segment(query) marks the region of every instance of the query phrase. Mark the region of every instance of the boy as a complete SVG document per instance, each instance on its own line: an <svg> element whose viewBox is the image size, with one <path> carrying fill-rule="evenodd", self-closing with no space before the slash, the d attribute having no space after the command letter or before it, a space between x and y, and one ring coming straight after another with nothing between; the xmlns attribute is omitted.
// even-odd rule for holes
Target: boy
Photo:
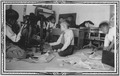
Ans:
<svg viewBox="0 0 120 76"><path fill-rule="evenodd" d="M116 34L115 31L115 27L111 27L110 29L109 24L110 23L105 22L101 22L103 23L100 23L99 27L102 32L106 34L104 42L104 50L110 51L111 50L113 52L112 48L114 47L114 43L115 35Z"/></svg>
<svg viewBox="0 0 120 76"><path fill-rule="evenodd" d="M67 24L69 23L65 21L61 23L60 26L62 32L63 30L63 33L62 33L57 41L58 42L48 43L52 46L53 50L57 50L58 54L61 56L67 56L73 54L74 46L74 35L72 30L68 29L69 24Z"/></svg>
<svg viewBox="0 0 120 76"><path fill-rule="evenodd" d="M114 67L114 45L115 33L116 35L115 30L115 25L114 27L110 27L109 24L110 23L105 22L101 22L103 23L100 23L99 27L102 32L106 34L104 42L104 46L102 54L102 63L109 65L113 67Z"/></svg>
<svg viewBox="0 0 120 76"><path fill-rule="evenodd" d="M62 17L60 17L57 25L56 24L56 28L60 28L60 24L66 20Z"/></svg>
<svg viewBox="0 0 120 76"><path fill-rule="evenodd" d="M26 27L24 26L23 26L19 29L21 30L17 29L18 27L17 20L19 16L19 15L15 10L9 9L7 10L6 11L6 57L9 58L25 58L26 55L24 50L22 49L21 48L18 42L21 40L22 33L24 28Z"/></svg>

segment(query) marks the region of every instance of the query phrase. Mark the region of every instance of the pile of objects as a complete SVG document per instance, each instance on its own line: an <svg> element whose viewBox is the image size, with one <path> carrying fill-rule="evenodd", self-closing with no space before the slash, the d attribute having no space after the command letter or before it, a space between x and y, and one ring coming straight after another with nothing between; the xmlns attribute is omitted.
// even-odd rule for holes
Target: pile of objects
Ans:
<svg viewBox="0 0 120 76"><path fill-rule="evenodd" d="M25 61L30 63L47 63L50 62L55 57L55 54L53 53L53 51L51 47L48 43L45 43L42 45L42 51L40 51L40 49L37 49L34 47L34 48L30 48L28 49L28 53L26 54L26 58L22 58L21 59L19 58L18 60L17 58L9 59L9 60L7 58L8 62L11 62L11 61ZM34 50L34 53L33 53ZM39 50L39 51L38 51Z"/></svg>
<svg viewBox="0 0 120 76"><path fill-rule="evenodd" d="M95 54L89 55L85 55L84 53L80 53L73 56L70 56L66 58L62 59L58 59L58 63L59 62L61 67L65 66L65 64L71 65L74 69L82 69L85 68L83 69L96 70L107 70L110 68L106 68L102 62L101 61L101 57L98 55L95 56Z"/></svg>

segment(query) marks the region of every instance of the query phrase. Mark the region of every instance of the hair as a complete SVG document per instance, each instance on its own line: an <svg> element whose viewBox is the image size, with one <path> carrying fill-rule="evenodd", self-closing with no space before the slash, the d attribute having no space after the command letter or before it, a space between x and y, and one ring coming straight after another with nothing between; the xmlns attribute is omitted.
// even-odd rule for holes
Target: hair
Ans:
<svg viewBox="0 0 120 76"><path fill-rule="evenodd" d="M105 21L106 22L102 22L99 24L99 28L105 27L109 27L109 23Z"/></svg>
<svg viewBox="0 0 120 76"><path fill-rule="evenodd" d="M53 16L50 16L47 18L50 22L53 18L54 19L56 18Z"/></svg>
<svg viewBox="0 0 120 76"><path fill-rule="evenodd" d="M66 19L65 21L60 24L64 23L68 29L69 27L69 23ZM66 27L63 25L62 25L62 26Z"/></svg>
<svg viewBox="0 0 120 76"><path fill-rule="evenodd" d="M7 11L6 9L6 20L7 24L13 25L11 27L13 32L17 34L18 33L20 28L19 27L17 23L17 18L18 20L19 16L18 12L12 9L8 9ZM11 22L14 21L14 23Z"/></svg>
<svg viewBox="0 0 120 76"><path fill-rule="evenodd" d="M7 11L6 9L6 21L11 20L17 20L19 17L18 11L17 13L16 11L12 9L8 9Z"/></svg>
<svg viewBox="0 0 120 76"><path fill-rule="evenodd" d="M37 16L33 13L30 13L29 16L30 24L33 25L37 24L38 18L37 20Z"/></svg>

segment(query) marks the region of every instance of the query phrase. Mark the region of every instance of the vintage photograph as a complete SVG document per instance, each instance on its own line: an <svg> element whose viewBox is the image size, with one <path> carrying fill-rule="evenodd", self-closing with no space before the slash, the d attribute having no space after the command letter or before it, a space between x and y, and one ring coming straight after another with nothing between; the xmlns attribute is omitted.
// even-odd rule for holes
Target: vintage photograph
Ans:
<svg viewBox="0 0 120 76"><path fill-rule="evenodd" d="M3 20L1 28L1 41L2 39L1 45L1 49L2 65L3 74L37 74L56 75L60 74L61 75L88 74L96 73L97 74L118 74L118 67L119 57L118 59L119 54L118 49L119 51L119 44L118 39L119 41L118 33L119 29L118 18L117 19L118 13L117 14L118 10L117 2L112 3L110 2L101 3L97 2L85 3L70 4L70 1L67 5L67 3L62 4L56 3L52 4L46 3L42 4L38 3L37 4L33 3L16 3L12 2L12 3L7 2L5 3L3 2L2 20Z"/></svg>

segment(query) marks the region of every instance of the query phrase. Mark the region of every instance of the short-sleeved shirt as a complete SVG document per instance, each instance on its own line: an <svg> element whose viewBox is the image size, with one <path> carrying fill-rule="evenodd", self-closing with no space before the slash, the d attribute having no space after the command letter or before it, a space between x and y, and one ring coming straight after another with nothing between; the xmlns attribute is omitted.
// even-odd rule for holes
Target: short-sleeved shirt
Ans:
<svg viewBox="0 0 120 76"><path fill-rule="evenodd" d="M111 27L109 30L108 34L106 34L104 42L104 47L110 46L109 45L109 43L112 42L115 37L116 33L116 28L115 27Z"/></svg>
<svg viewBox="0 0 120 76"><path fill-rule="evenodd" d="M70 40L69 43L70 41L70 45L74 45L74 36L73 31L69 29L70 30L65 32L65 34L64 32L61 40L61 44L62 42L63 44L69 40Z"/></svg>
<svg viewBox="0 0 120 76"><path fill-rule="evenodd" d="M18 42L20 40L21 34L19 32L17 35L12 31L11 26L10 28L7 24L6 26L6 36L14 42Z"/></svg>

